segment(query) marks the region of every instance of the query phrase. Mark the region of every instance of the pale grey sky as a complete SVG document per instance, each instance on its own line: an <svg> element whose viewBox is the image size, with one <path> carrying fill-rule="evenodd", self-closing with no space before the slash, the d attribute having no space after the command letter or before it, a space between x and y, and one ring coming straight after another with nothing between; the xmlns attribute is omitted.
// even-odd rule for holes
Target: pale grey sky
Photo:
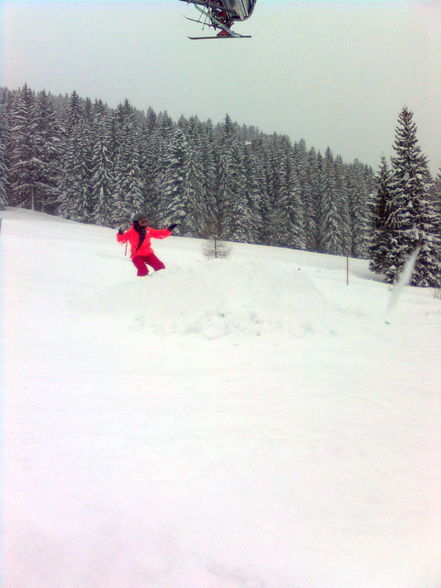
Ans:
<svg viewBox="0 0 441 588"><path fill-rule="evenodd" d="M83 97L100 98L113 107L127 97L134 106L143 109L167 110L172 117L195 115L218 122L227 112L236 122L258 126L262 131L287 134L294 141L304 138L307 144L323 151L328 146L348 162L356 158L377 168L381 154L390 155L398 113L405 104L414 112L421 146L435 173L441 166L441 0L340 1L258 0L253 18L235 26L236 31L254 35L252 39L191 42L186 36L202 33L199 26L184 19L182 15L195 16L195 9L178 0L102 1L79 1L3 0L1 6L2 84L14 89L26 83L35 90L45 89L54 93L71 93L74 89Z"/></svg>

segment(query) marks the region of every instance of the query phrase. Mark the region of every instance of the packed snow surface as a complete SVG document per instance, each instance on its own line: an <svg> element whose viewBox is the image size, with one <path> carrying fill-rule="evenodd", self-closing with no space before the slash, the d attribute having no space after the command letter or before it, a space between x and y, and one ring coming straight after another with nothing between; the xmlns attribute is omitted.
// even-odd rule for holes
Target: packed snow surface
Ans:
<svg viewBox="0 0 441 588"><path fill-rule="evenodd" d="M203 258L201 241L176 237L152 243L167 270L139 279L111 229L80 224L37 213L10 209L2 213L3 353L3 587L12 588L441 588L441 303L430 289L404 288L390 313L386 313L392 290L368 272L367 262L350 259L347 285L345 258L268 247L234 245L230 257L222 261Z"/></svg>

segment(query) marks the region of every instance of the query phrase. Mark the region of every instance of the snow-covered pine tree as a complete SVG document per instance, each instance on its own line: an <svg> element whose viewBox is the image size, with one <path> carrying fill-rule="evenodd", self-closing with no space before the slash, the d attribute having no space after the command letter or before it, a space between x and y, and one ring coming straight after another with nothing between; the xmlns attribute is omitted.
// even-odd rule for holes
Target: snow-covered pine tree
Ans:
<svg viewBox="0 0 441 588"><path fill-rule="evenodd" d="M69 105L67 113L67 128L69 133L75 128L79 126L84 119L84 114L81 103L81 100L76 91L73 91L70 97Z"/></svg>
<svg viewBox="0 0 441 588"><path fill-rule="evenodd" d="M157 197L156 206L156 223L161 227L165 226L173 222L178 224L176 233L183 233L187 225L188 203L186 200L187 195L184 190L184 177L183 172L187 155L187 141L184 133L180 128L176 128L167 135L171 138L167 152L163 153L162 171L160 179L160 189Z"/></svg>
<svg viewBox="0 0 441 588"><path fill-rule="evenodd" d="M78 124L84 123L87 127L91 129L93 125L94 121L94 106L89 98L87 98L83 101L83 105L81 110L82 114L82 118L78 121L77 125Z"/></svg>
<svg viewBox="0 0 441 588"><path fill-rule="evenodd" d="M187 150L183 170L183 198L187 205L187 213L184 224L182 228L183 233L190 236L202 236L210 220L210 213L209 209L210 203L205 187L204 160L204 155L201 149L201 137L200 124L196 117L191 117L186 124Z"/></svg>
<svg viewBox="0 0 441 588"><path fill-rule="evenodd" d="M6 195L10 194L9 183L10 157L12 146L12 141L10 129L11 129L11 120L15 99L12 92L5 88L0 90L1 121L2 132L1 141L4 148L5 179L5 183Z"/></svg>
<svg viewBox="0 0 441 588"><path fill-rule="evenodd" d="M218 169L218 187L217 198L222 224L222 230L225 237L233 241L246 242L251 231L251 220L248 214L247 206L244 159L243 152L235 133L235 128L229 116L226 115L223 126L218 147L219 152Z"/></svg>
<svg viewBox="0 0 441 588"><path fill-rule="evenodd" d="M367 259L369 256L369 242L371 230L369 223L370 218L368 209L369 195L369 188L366 181L366 172L365 167L356 159L353 164L348 167L346 178L346 187L348 200L350 221L351 226L350 235L351 236L350 253L351 257Z"/></svg>
<svg viewBox="0 0 441 588"><path fill-rule="evenodd" d="M185 132L188 130L189 122L184 116L185 115L181 115L177 123L177 126Z"/></svg>
<svg viewBox="0 0 441 588"><path fill-rule="evenodd" d="M337 188L336 193L338 197L338 203L340 219L340 228L339 228L343 245L343 255L350 256L351 254L352 238L353 238L352 231L353 227L351 223L349 196L347 186L347 175L349 166L345 165L341 156L337 155L334 162L336 187Z"/></svg>
<svg viewBox="0 0 441 588"><path fill-rule="evenodd" d="M90 101L85 103L84 110L78 94L74 91L70 97L67 112L65 127L66 131L62 158L61 173L58 188L60 205L58 209L58 214L65 218L83 222L93 222L93 209L91 180L92 148L91 120L93 116Z"/></svg>
<svg viewBox="0 0 441 588"><path fill-rule="evenodd" d="M146 213L147 211L152 224L159 226L163 223L164 216L163 201L164 194L163 192L165 179L165 169L170 153L171 145L175 138L174 133L175 126L171 118L166 111L159 113L156 122L156 126L152 132L146 148L143 147L143 171L146 190ZM147 147L149 152L148 169L144 168L146 161L144 157ZM148 179L144 173L148 170L152 182L149 186L147 182Z"/></svg>
<svg viewBox="0 0 441 588"><path fill-rule="evenodd" d="M6 199L6 175L5 154L5 148L3 142L2 144L0 138L0 210L5 210L6 204L7 204Z"/></svg>
<svg viewBox="0 0 441 588"><path fill-rule="evenodd" d="M10 205L35 209L36 197L36 185L42 162L38 159L37 140L37 123L35 105L35 93L25 85L16 95L11 114L10 129L11 149L9 155L9 166Z"/></svg>
<svg viewBox="0 0 441 588"><path fill-rule="evenodd" d="M286 218L288 222L287 231L287 237L285 245L292 248L305 250L306 244L306 240L304 224L304 209L302 197L302 187L298 176L292 168L288 187L286 214Z"/></svg>
<svg viewBox="0 0 441 588"><path fill-rule="evenodd" d="M394 146L395 155L392 159L392 174L390 182L389 198L386 204L386 217L385 230L387 250L384 261L384 273L390 283L396 282L406 261L417 246L421 244L421 251L418 257L411 281L412 286L439 286L441 282L441 262L440 258L441 244L435 212L430 202L429 191L427 161L418 144L416 125L413 120L413 113L405 106L399 115Z"/></svg>
<svg viewBox="0 0 441 588"><path fill-rule="evenodd" d="M303 195L305 235L305 246L308 251L318 251L319 243L318 227L319 221L319 215L321 176L322 171L321 166L321 155L311 148L307 154L307 158L305 174L305 180L303 186Z"/></svg>
<svg viewBox="0 0 441 588"><path fill-rule="evenodd" d="M345 255L345 220L342 214L343 207L342 202L342 196L339 185L340 181L336 176L336 168L333 156L330 148L327 148L323 163L323 168L321 194L319 213L319 224L318 228L319 236L319 251L326 253L337 255Z"/></svg>
<svg viewBox="0 0 441 588"><path fill-rule="evenodd" d="M131 219L134 214L143 210L144 204L143 182L141 168L141 154L139 134L133 110L127 99L124 104L120 104L113 119L112 131L113 139L113 152L110 156L113 160L113 191L110 218L114 226Z"/></svg>
<svg viewBox="0 0 441 588"><path fill-rule="evenodd" d="M248 213L250 218L250 243L259 243L262 237L263 222L262 213L262 202L267 198L266 189L266 180L263 162L259 154L259 140L255 140L245 147L244 160L245 171L247 182L246 188Z"/></svg>
<svg viewBox="0 0 441 588"><path fill-rule="evenodd" d="M7 176L6 153L6 139L7 129L5 108L2 94L0 104L0 210L4 210L7 203L6 198Z"/></svg>
<svg viewBox="0 0 441 588"><path fill-rule="evenodd" d="M386 259L388 252L387 204L390 198L390 192L391 188L390 181L390 173L386 159L383 155L376 178L377 188L374 194L373 200L371 205L372 209L370 216L372 220L371 235L369 247L370 268L373 272L381 274L386 271Z"/></svg>
<svg viewBox="0 0 441 588"><path fill-rule="evenodd" d="M437 216L439 232L441 235L441 168L433 183L431 191L431 202Z"/></svg>
<svg viewBox="0 0 441 588"><path fill-rule="evenodd" d="M296 167L296 160L294 152L288 138L283 138L278 149L279 156L277 162L277 167L274 174L278 176L278 181L273 188L278 190L274 203L272 214L272 240L274 244L299 249L303 249L305 245L304 222L304 215L303 204L301 196L301 186Z"/></svg>
<svg viewBox="0 0 441 588"><path fill-rule="evenodd" d="M266 197L262 203L262 215L263 221L262 232L263 242L269 245L274 244L278 241L277 226L279 215L279 201L282 190L282 186L284 179L284 174L282 168L282 155L284 152L281 142L282 138L274 134L264 141L262 153L262 157L265 173L265 182L267 189Z"/></svg>
<svg viewBox="0 0 441 588"><path fill-rule="evenodd" d="M151 133L156 127L158 118L154 110L150 107L147 110L145 121L148 132Z"/></svg>
<svg viewBox="0 0 441 588"><path fill-rule="evenodd" d="M105 226L112 226L112 207L114 203L112 197L114 184L113 179L113 164L110 157L110 123L108 113L106 108L102 101L97 101L94 106L93 148L91 172L91 192L93 208L92 217L94 223Z"/></svg>
<svg viewBox="0 0 441 588"><path fill-rule="evenodd" d="M36 146L37 158L40 162L34 190L34 199L37 210L49 212L55 212L59 202L58 198L59 194L60 163L62 158L62 146L63 131L54 110L51 100L46 92L43 91L38 94L35 107L36 115Z"/></svg>
<svg viewBox="0 0 441 588"><path fill-rule="evenodd" d="M365 183L368 195L368 200L370 203L370 196L376 187L376 183L375 176L374 172L371 166L368 165L364 165L364 173Z"/></svg>
<svg viewBox="0 0 441 588"><path fill-rule="evenodd" d="M140 154L140 168L144 201L143 208L143 214L147 215L149 219L149 223L153 226L157 225L156 218L156 201L158 186L158 179L160 176L160 157L159 157L161 137L160 130L156 123L158 117L151 107L149 108L146 117L139 124L138 138Z"/></svg>
<svg viewBox="0 0 441 588"><path fill-rule="evenodd" d="M271 139L267 164L267 173L268 189L270 200L268 214L266 217L266 236L269 242L274 245L283 246L287 237L288 223L286 216L288 193L288 186L290 179L290 143L287 137L279 136L274 134Z"/></svg>
<svg viewBox="0 0 441 588"><path fill-rule="evenodd" d="M432 196L432 205L435 212L436 217L436 221L437 233L441 240L441 168L438 174L434 181L433 185ZM441 284L436 293L436 297L441 300ZM441 251L440 256L441 258Z"/></svg>
<svg viewBox="0 0 441 588"><path fill-rule="evenodd" d="M212 121L209 120L200 126L199 135L199 150L202 162L203 174L203 188L205 195L207 214L208 215L206 220L208 227L213 225L215 219L219 219L219 213L217 199L217 162L215 150L216 150L216 143ZM207 227L204 227L202 233L204 236L207 232Z"/></svg>
<svg viewBox="0 0 441 588"><path fill-rule="evenodd" d="M306 211L308 206L307 201L307 196L309 196L309 191L307 190L308 172L308 154L305 141L301 138L300 142L293 144L293 173L297 179L300 193L300 198L299 209L301 213L301 223L302 231L301 236L302 246L299 248L306 249Z"/></svg>

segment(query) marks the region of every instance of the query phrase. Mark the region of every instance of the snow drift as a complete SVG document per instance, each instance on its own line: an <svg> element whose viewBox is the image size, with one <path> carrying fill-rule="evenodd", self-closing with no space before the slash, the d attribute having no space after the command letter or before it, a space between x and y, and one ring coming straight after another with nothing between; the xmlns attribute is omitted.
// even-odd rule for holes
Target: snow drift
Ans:
<svg viewBox="0 0 441 588"><path fill-rule="evenodd" d="M121 317L135 329L144 329L159 334L201 335L209 339L230 335L257 336L271 333L303 336L309 332L332 332L332 306L308 278L297 269L275 262L268 267L261 263L251 261L246 264L232 260L213 260L199 262L150 275L145 279L130 279L114 285L109 289L99 290L95 299L83 301L83 310L103 316Z"/></svg>

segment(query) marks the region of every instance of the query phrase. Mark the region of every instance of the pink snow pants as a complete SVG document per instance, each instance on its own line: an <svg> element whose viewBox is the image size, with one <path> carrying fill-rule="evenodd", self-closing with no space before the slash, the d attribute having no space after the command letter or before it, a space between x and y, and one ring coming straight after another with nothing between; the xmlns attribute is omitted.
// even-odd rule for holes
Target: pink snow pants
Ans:
<svg viewBox="0 0 441 588"><path fill-rule="evenodd" d="M145 256L137 255L132 258L133 263L137 269L137 276L142 277L148 275L149 271L148 272L147 264L157 271L164 269L165 267L164 263L157 258L153 252Z"/></svg>

